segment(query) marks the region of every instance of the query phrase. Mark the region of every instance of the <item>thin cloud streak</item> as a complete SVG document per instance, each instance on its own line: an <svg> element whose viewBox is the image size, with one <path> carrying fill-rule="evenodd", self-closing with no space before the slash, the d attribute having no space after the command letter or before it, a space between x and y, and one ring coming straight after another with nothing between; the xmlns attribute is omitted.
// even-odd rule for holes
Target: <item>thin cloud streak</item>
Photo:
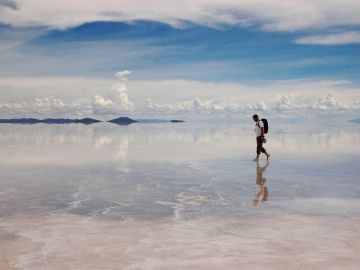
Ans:
<svg viewBox="0 0 360 270"><path fill-rule="evenodd" d="M355 26L360 24L358 13L360 9L360 2L356 0L345 0L341 1L333 0L319 0L307 1L289 0L285 1L277 0L195 0L191 1L159 0L153 0L150 5L148 1L140 0L124 0L120 1L112 0L101 1L93 0L81 0L77 1L65 0L55 3L45 0L15 0L0 7L2 15L0 21L2 23L20 27L35 26L42 26L63 29L80 25L87 22L98 21L120 21L151 20L163 22L179 27L184 27L184 21L215 27L223 25L238 25L246 27L250 25L260 25L265 31L292 31L308 29L323 29L341 26Z"/></svg>
<svg viewBox="0 0 360 270"><path fill-rule="evenodd" d="M360 32L353 31L349 31L349 32L338 33L334 34L320 35L314 35L301 38L295 40L295 43L305 45L334 45L355 44L360 44Z"/></svg>

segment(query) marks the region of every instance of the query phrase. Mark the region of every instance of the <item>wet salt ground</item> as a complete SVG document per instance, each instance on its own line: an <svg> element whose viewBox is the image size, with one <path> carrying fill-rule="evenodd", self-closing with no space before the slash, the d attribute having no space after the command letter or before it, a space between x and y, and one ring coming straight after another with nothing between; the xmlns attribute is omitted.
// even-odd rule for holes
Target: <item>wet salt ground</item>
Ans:
<svg viewBox="0 0 360 270"><path fill-rule="evenodd" d="M255 163L248 161L253 158L254 146L253 134L241 127L193 126L171 126L167 125L119 127L40 126L13 126L1 128L0 233L1 269L240 269L358 269L360 262L358 255L360 248L360 185L358 160L360 139L358 127L328 131L311 130L293 135L294 127L269 135L269 148L272 154L271 163L263 174L269 194L267 201L260 202L255 208L253 203L257 192Z"/></svg>

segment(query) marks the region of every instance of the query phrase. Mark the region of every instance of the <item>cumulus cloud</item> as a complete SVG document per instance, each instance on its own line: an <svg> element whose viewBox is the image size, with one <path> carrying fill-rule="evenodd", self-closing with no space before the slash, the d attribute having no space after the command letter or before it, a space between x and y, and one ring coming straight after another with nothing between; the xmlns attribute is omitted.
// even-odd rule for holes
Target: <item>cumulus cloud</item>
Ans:
<svg viewBox="0 0 360 270"><path fill-rule="evenodd" d="M246 107L248 111L261 111L263 112L267 110L268 108L267 104L265 102L261 101L257 102L256 104L252 105L250 104L246 106L248 107Z"/></svg>
<svg viewBox="0 0 360 270"><path fill-rule="evenodd" d="M91 113L91 107L85 104L71 103L67 103L60 99L53 97L43 97L41 98L35 98L34 100L28 101L1 103L0 104L0 114L7 117L41 117L39 118L48 117L60 117L68 115L80 116L85 115Z"/></svg>
<svg viewBox="0 0 360 270"><path fill-rule="evenodd" d="M199 98L189 101L180 102L169 104L159 104L147 103L135 109L141 115L179 115L197 117L209 116L210 117L224 117L233 116L236 118L246 115L251 115L256 112L260 112L275 117L301 117L308 116L310 112L320 116L327 116L351 113L356 113L360 112L359 102L346 102L337 100L333 94L329 93L327 95L318 97L307 97L301 96L294 98L289 95L284 95L279 99L270 99L266 101L258 101L251 104L243 104L240 102L233 102L229 103L224 101L216 100L202 100Z"/></svg>
<svg viewBox="0 0 360 270"><path fill-rule="evenodd" d="M333 94L330 92L325 95L318 97L305 98L300 96L296 99L293 98L289 95L284 95L274 103L274 108L278 114L283 115L290 114L300 116L308 116L314 114L318 116L331 116L353 114L355 115L360 112L360 108L358 100L354 99L353 101L347 100L340 100Z"/></svg>
<svg viewBox="0 0 360 270"><path fill-rule="evenodd" d="M116 115L120 116L125 115L132 117L136 116L141 117L174 117L178 116L195 118L210 117L215 118L232 116L236 118L250 115L256 112L260 112L275 117L280 117L290 115L299 117L308 115L312 113L319 115L337 115L349 113L355 114L360 112L360 101L347 102L338 100L333 94L329 93L327 95L309 98L303 97L293 98L288 95L284 95L279 99L273 99L265 101L255 101L251 104L243 104L240 102L227 102L214 99L208 100L201 100L200 98L179 102L162 104L154 103L149 99L144 103L136 105L134 104L131 111L119 109L112 101L98 97L97 103L90 106L87 104L68 104L58 99L52 97L38 98L31 102L4 103L0 104L0 111L1 115L5 115L27 117L33 116L46 117L57 117L65 115L72 117L79 115L86 116L95 116L110 117Z"/></svg>
<svg viewBox="0 0 360 270"><path fill-rule="evenodd" d="M202 101L197 97L192 101L190 106L188 106L188 110L193 111L199 113L203 112L212 113L210 112L214 113L224 111L226 107L221 101L216 99L214 100L210 100ZM183 108L187 107L186 106L186 102L184 105L183 103Z"/></svg>
<svg viewBox="0 0 360 270"><path fill-rule="evenodd" d="M72 93L77 99L70 99L67 94L67 101L58 96L54 97L35 97L25 100L23 95L15 101L3 101L0 105L0 112L1 118L8 117L29 117L33 116L46 117L54 117L65 116L69 117L82 116L89 116L105 120L115 116L126 116L137 118L189 117L193 118L204 117L241 117L250 115L257 111L268 115L284 117L288 115L292 116L319 115L347 115L360 113L360 93L358 88L354 88L345 81L307 81L303 80L271 82L265 85L248 85L237 83L208 83L196 81L126 81L130 71L123 71L116 74L116 81L111 89L111 82L104 84L92 83L94 89L87 89L85 93L80 87L77 93ZM6 80L6 89L24 89L31 86L31 80L26 79L22 85L20 78L14 79L15 85L10 84L10 79ZM46 93L53 84L57 85L61 82L45 79L46 83L41 83L38 78L34 81L37 89L44 87L39 93ZM78 82L74 79L63 79L72 83ZM99 90L100 85L103 89L97 94L93 94L95 90ZM84 79L82 77L78 85L81 86ZM3 94L0 80L0 90Z"/></svg>
<svg viewBox="0 0 360 270"><path fill-rule="evenodd" d="M1 16L0 22L17 26L46 26L56 28L64 28L76 26L90 21L117 21L152 20L168 23L179 27L184 26L182 22L187 21L210 26L226 25L241 25L246 26L259 23L263 29L270 31L289 31L318 28L326 28L342 26L352 26L360 24L358 13L360 9L360 2L356 0L344 0L340 1L334 0L317 0L309 1L289 0L285 1L277 0L199 0L187 1L165 0L154 0L150 2L143 0L124 0L120 1L110 0L101 1L95 0L64 0L55 4L51 1L43 0L18 0L8 1L3 2L8 4L0 6Z"/></svg>
<svg viewBox="0 0 360 270"><path fill-rule="evenodd" d="M360 43L360 32L353 31L349 31L349 32L338 33L334 34L320 35L314 35L301 38L295 40L295 43L299 44L308 45L334 45L353 44Z"/></svg>
<svg viewBox="0 0 360 270"><path fill-rule="evenodd" d="M333 110L340 111L347 110L350 106L344 103L337 100L332 93L328 93L325 97L322 97L315 100L311 107L311 108L319 110L327 111L330 110L335 111Z"/></svg>
<svg viewBox="0 0 360 270"><path fill-rule="evenodd" d="M131 72L127 70L126 70L115 73L115 76L118 80L115 85L114 87L117 94L117 103L121 108L130 109L133 107L133 103L129 101L128 90L125 83L127 80L127 76L131 74Z"/></svg>
<svg viewBox="0 0 360 270"><path fill-rule="evenodd" d="M103 98L103 97L99 95L95 95L94 98L94 105L97 106L106 107L110 107L114 105L114 102L110 99Z"/></svg>
<svg viewBox="0 0 360 270"><path fill-rule="evenodd" d="M131 72L127 70L123 70L125 71L120 71L115 74L117 81L113 86L113 90L112 97L106 98L99 95L94 95L93 107L94 113L101 114L105 114L110 112L114 113L127 112L133 110L134 104L133 102L129 101L128 90L126 86L127 76L131 74Z"/></svg>
<svg viewBox="0 0 360 270"><path fill-rule="evenodd" d="M125 71L120 71L115 74L115 77L121 82L125 82L127 80L127 76L131 74L131 71L127 70L123 70Z"/></svg>
<svg viewBox="0 0 360 270"><path fill-rule="evenodd" d="M283 95L276 104L276 107L277 111L282 112L288 110L292 108L292 103L290 99L290 96L288 95L284 95L284 97Z"/></svg>

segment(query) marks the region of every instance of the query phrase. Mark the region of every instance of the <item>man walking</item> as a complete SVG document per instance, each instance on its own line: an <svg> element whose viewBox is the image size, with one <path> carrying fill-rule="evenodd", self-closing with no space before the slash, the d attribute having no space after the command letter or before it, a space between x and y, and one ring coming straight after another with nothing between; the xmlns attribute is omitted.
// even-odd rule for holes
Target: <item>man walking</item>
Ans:
<svg viewBox="0 0 360 270"><path fill-rule="evenodd" d="M258 161L259 159L260 153L264 153L266 156L267 160L269 159L270 155L271 154L268 154L266 150L263 146L263 143L265 139L264 132L264 123L260 120L258 115L254 113L253 117L252 117L255 123L256 142L257 143L256 154L257 154L255 159L252 161Z"/></svg>

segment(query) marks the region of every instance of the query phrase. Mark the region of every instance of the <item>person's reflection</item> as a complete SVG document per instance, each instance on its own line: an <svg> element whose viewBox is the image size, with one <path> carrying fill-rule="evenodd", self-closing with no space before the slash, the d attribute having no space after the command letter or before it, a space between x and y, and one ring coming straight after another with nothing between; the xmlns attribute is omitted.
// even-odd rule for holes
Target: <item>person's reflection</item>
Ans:
<svg viewBox="0 0 360 270"><path fill-rule="evenodd" d="M256 191L256 195L253 201L253 205L256 206L262 201L266 201L268 197L268 189L265 185L266 183L266 179L267 178L263 177L263 174L269 165L269 164L268 160L265 165L266 166L261 167L258 161L256 163L256 185L257 189Z"/></svg>

